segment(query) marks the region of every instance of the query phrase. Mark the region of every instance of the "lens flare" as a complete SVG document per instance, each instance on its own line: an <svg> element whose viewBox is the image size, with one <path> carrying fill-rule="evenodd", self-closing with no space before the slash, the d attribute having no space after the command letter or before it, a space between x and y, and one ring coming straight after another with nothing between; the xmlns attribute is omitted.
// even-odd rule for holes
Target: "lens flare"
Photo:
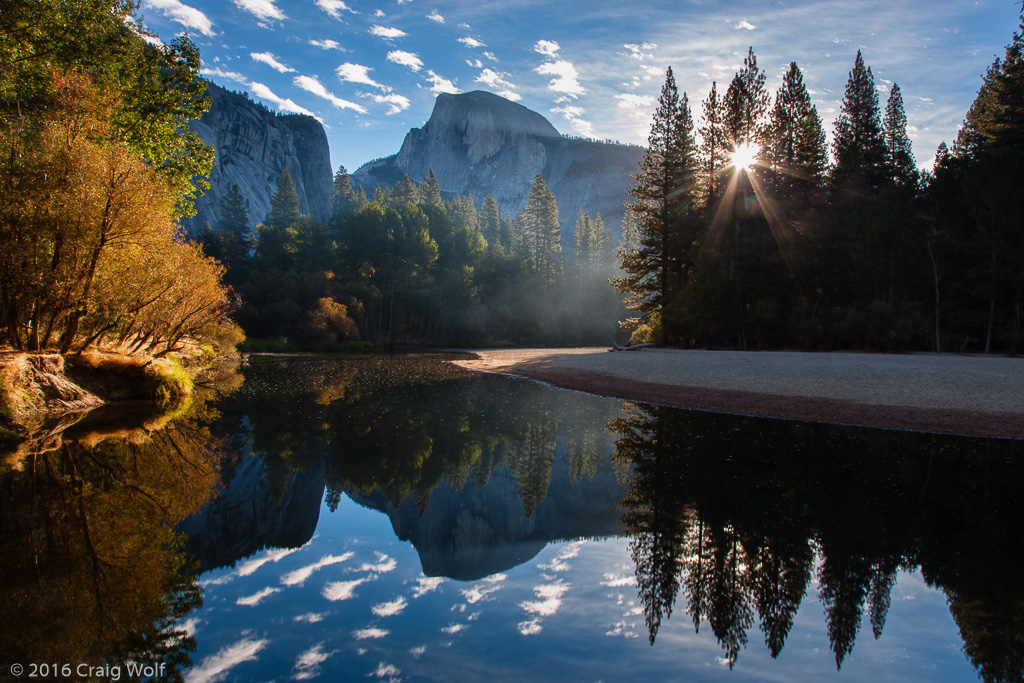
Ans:
<svg viewBox="0 0 1024 683"><path fill-rule="evenodd" d="M760 151L760 147L753 143L744 143L736 147L731 156L731 163L736 169L748 171L757 161L757 155Z"/></svg>

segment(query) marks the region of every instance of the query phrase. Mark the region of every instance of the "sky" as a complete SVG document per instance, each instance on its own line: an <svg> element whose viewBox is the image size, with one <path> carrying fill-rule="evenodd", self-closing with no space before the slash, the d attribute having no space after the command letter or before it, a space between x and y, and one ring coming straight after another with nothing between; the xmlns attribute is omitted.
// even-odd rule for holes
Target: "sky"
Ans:
<svg viewBox="0 0 1024 683"><path fill-rule="evenodd" d="M351 172L367 161L396 153L409 129L422 126L429 117L437 94L488 90L541 113L562 133L645 145L667 66L673 69L679 90L687 93L696 119L713 81L722 93L752 47L773 97L790 62L796 61L830 135L858 49L873 72L883 109L893 82L900 86L917 164L929 168L940 142L952 143L988 66L1004 52L1020 22L1020 0L799 0L753 1L673 0L612 2L607 0L274 0L142 0L136 17L163 42L186 32L201 50L204 77L231 90L244 91L274 111L315 115L325 127L335 171L342 164Z"/></svg>

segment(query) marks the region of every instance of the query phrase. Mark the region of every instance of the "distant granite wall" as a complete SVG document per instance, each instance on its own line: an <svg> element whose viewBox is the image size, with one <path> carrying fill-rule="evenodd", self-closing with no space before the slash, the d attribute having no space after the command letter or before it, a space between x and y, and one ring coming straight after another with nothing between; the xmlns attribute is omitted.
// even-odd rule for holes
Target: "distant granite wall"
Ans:
<svg viewBox="0 0 1024 683"><path fill-rule="evenodd" d="M352 181L371 193L375 185L392 186L406 173L416 182L421 182L429 167L433 169L442 191L451 195L472 192L479 207L487 194L494 196L501 211L515 215L523 206L536 173L540 172L557 199L563 238L572 234L580 207L593 216L599 211L607 225L617 232L624 213L623 205L643 154L639 147L564 138L543 116L497 95L480 90L456 95L442 94L438 96L431 117L422 128L410 130L397 154L365 164L352 174Z"/></svg>
<svg viewBox="0 0 1024 683"><path fill-rule="evenodd" d="M286 167L294 180L302 213L312 213L323 221L329 217L333 178L327 137L320 123L312 117L301 115L277 115L243 95L231 92L212 83L207 86L212 101L210 110L198 121L194 121L190 126L208 144L216 149L215 165L209 177L210 189L196 201L196 216L183 221L184 227L193 235L207 222L216 227L219 216L220 201L233 184L237 184L250 206L250 225L254 226L264 220L270 209L270 200Z"/></svg>

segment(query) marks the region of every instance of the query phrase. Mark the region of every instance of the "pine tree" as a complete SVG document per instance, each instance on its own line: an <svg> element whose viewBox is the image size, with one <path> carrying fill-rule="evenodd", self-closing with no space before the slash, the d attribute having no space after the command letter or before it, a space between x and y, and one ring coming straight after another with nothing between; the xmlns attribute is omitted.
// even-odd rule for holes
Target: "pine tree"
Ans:
<svg viewBox="0 0 1024 683"><path fill-rule="evenodd" d="M249 217L250 209L249 202L242 194L237 184L233 184L226 195L221 200L219 209L220 217L218 224L218 229L223 232L230 233L238 245L244 249L246 254L255 247L254 235L249 223Z"/></svg>
<svg viewBox="0 0 1024 683"><path fill-rule="evenodd" d="M728 89L724 98L724 114L723 121L728 140L734 150L744 144L759 144L761 140L763 120L768 108L769 97L765 85L766 76L764 72L758 68L753 49L749 48L743 67L735 76Z"/></svg>
<svg viewBox="0 0 1024 683"><path fill-rule="evenodd" d="M399 207L403 206L407 203L416 203L419 197L419 193L416 186L412 181L408 174L405 174L399 181L391 191L389 200L392 205Z"/></svg>
<svg viewBox="0 0 1024 683"><path fill-rule="evenodd" d="M293 180L286 167L280 178L277 189L271 199L271 208L265 220L265 225L277 228L285 228L298 221L301 215L299 198Z"/></svg>
<svg viewBox="0 0 1024 683"><path fill-rule="evenodd" d="M832 173L832 184L839 187L849 184L865 183L869 187L877 189L883 182L885 175L885 146L879 111L879 102L871 69L865 66L861 52L858 51L854 67L850 73L841 112L836 121L833 144L835 163Z"/></svg>
<svg viewBox="0 0 1024 683"><path fill-rule="evenodd" d="M466 196L459 195L452 200L451 217L453 226L458 227L464 227L474 231L479 231L479 218L471 192Z"/></svg>
<svg viewBox="0 0 1024 683"><path fill-rule="evenodd" d="M482 233L489 246L495 246L500 244L501 216L496 201L493 196L489 195L485 198L479 217L479 220Z"/></svg>
<svg viewBox="0 0 1024 683"><path fill-rule="evenodd" d="M331 198L331 213L329 223L334 231L339 231L342 223L355 211L355 195L352 189L350 177L342 164L335 175L333 190Z"/></svg>
<svg viewBox="0 0 1024 683"><path fill-rule="evenodd" d="M372 195L372 202L376 203L381 206L385 205L389 199L389 194L379 183L375 185Z"/></svg>
<svg viewBox="0 0 1024 683"><path fill-rule="evenodd" d="M798 169L798 157L800 150L807 145L803 138L808 129L805 125L808 118L817 116L811 104L810 97L804 84L802 75L796 63L792 61L777 95L765 136L765 144L761 154L771 167L788 174L797 174L804 177L803 169Z"/></svg>
<svg viewBox="0 0 1024 683"><path fill-rule="evenodd" d="M420 203L435 206L440 206L443 202L439 184L431 167L428 167L427 173L419 189L420 199Z"/></svg>
<svg viewBox="0 0 1024 683"><path fill-rule="evenodd" d="M602 270L610 263L613 248L611 231L606 227L599 211L592 222L592 232L594 243L592 254L594 258L594 265Z"/></svg>
<svg viewBox="0 0 1024 683"><path fill-rule="evenodd" d="M883 124L886 159L885 167L888 181L899 187L908 188L916 186L918 175L906 127L907 122L899 85L894 83L887 104Z"/></svg>
<svg viewBox="0 0 1024 683"><path fill-rule="evenodd" d="M801 177L817 185L822 185L827 177L829 169L829 162L825 134L821 120L815 107L811 106L810 110L800 122L801 131L797 143L795 164Z"/></svg>
<svg viewBox="0 0 1024 683"><path fill-rule="evenodd" d="M631 328L661 320L660 342L667 343L665 308L671 295L682 286L689 265L688 258L689 244L693 239L684 232L687 216L695 210L698 163L692 121L686 96L679 97L671 67L669 69L652 125L649 143L630 194L635 200L627 207L637 221L638 249L621 252L621 267L625 275L613 281L614 286L627 296L627 308L641 313L641 317L628 320L625 325Z"/></svg>
<svg viewBox="0 0 1024 683"><path fill-rule="evenodd" d="M705 204L713 210L721 191L720 178L728 162L730 151L723 119L724 113L724 104L717 92L717 84L713 82L711 91L703 106L703 125L700 130L702 142L700 151L701 155L701 173L704 187L703 191Z"/></svg>
<svg viewBox="0 0 1024 683"><path fill-rule="evenodd" d="M575 228L572 259L573 263L573 275L578 284L585 281L592 257L593 242L592 223L588 212L586 215L580 207Z"/></svg>
<svg viewBox="0 0 1024 683"><path fill-rule="evenodd" d="M526 255L532 262L534 270L539 273L545 285L553 285L561 278L563 259L561 245L559 219L556 198L547 186L541 174L538 171L531 186L524 209L520 212Z"/></svg>

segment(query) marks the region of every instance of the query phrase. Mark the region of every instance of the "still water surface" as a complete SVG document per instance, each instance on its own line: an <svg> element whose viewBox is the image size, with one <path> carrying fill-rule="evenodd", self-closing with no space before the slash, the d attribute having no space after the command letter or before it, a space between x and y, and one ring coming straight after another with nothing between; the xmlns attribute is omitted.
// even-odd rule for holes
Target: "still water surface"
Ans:
<svg viewBox="0 0 1024 683"><path fill-rule="evenodd" d="M431 356L360 360L282 358L253 360L240 390L203 409L200 419L180 419L121 439L64 431L62 443L0 480L6 518L17 528L0 532L9 596L2 653L171 662L187 681L256 680L828 680L1019 680L1024 666L1024 581L1021 576L1024 467L1022 442L947 437L698 413L585 395L527 381L462 371ZM41 555L53 567L44 578L67 593L31 608ZM30 616L53 621L41 632L25 626ZM78 650L47 645L54 636L79 643ZM70 608L87 623L52 616ZM34 562L10 559L31 547ZM32 524L53 536L44 545ZM169 524L184 536L173 544ZM165 637L179 628L191 637Z"/></svg>

